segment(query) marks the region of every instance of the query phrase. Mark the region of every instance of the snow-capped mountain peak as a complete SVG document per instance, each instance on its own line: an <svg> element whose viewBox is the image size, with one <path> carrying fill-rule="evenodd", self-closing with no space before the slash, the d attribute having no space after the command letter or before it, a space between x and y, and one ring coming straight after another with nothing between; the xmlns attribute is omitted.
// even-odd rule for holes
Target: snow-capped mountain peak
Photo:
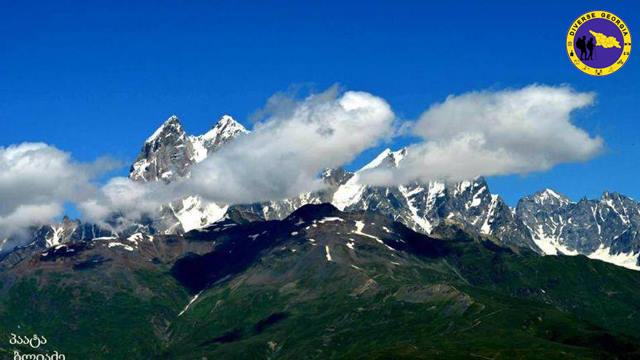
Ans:
<svg viewBox="0 0 640 360"><path fill-rule="evenodd" d="M541 204L545 204L558 205L563 206L571 203L571 200L567 197L551 189L547 188L534 194L532 198L536 203Z"/></svg>
<svg viewBox="0 0 640 360"><path fill-rule="evenodd" d="M359 170L354 173L345 183L338 187L333 195L332 202L338 209L343 210L359 202L363 195L366 186L360 183L360 172L382 167L396 167L406 153L406 149L402 149L394 152L390 148L386 148L377 156L371 161L365 165Z"/></svg>
<svg viewBox="0 0 640 360"><path fill-rule="evenodd" d="M235 136L239 133L247 133L248 131L245 127L234 119L229 115L223 115L216 124L213 128L206 133L200 136L204 140L212 140L218 138L222 138L227 139Z"/></svg>
<svg viewBox="0 0 640 360"><path fill-rule="evenodd" d="M228 115L224 115L207 133L197 136L187 136L178 117L174 115L167 119L145 142L135 162L131 167L130 178L136 181L155 181L160 180L169 182L178 177L182 177L188 174L190 166L203 160L209 155L239 135L247 133L247 129Z"/></svg>
<svg viewBox="0 0 640 360"><path fill-rule="evenodd" d="M130 171L130 179L137 181L156 181L160 180L168 183L178 178L186 176L190 173L192 165L202 161L238 136L248 133L247 129L229 115L223 115L209 131L204 134L196 136L186 134L177 116L172 116L167 120L148 138ZM189 197L164 206L159 215L154 221L155 230L164 233L187 231L210 223L217 220L226 212L226 206L212 203L206 203L197 197Z"/></svg>
<svg viewBox="0 0 640 360"><path fill-rule="evenodd" d="M547 191L538 193L521 199L517 208L517 214L524 222L531 231L533 239L546 254L554 255L558 253L569 255L576 255L581 254L622 266L638 270L637 262L640 252L640 204L627 197L617 193L605 192L600 199L592 200L584 198L577 202L573 202L561 195L555 196Z"/></svg>
<svg viewBox="0 0 640 360"><path fill-rule="evenodd" d="M192 162L193 146L187 137L179 119L175 116L171 116L146 140L130 171L130 178L136 181L155 181L160 180L168 182L177 176L184 176L187 172L187 168Z"/></svg>
<svg viewBox="0 0 640 360"><path fill-rule="evenodd" d="M392 153L393 159L395 166L398 166L400 162L404 159L408 152L407 148L406 147Z"/></svg>
<svg viewBox="0 0 640 360"><path fill-rule="evenodd" d="M632 198L625 196L617 192L612 192L604 191L600 199L601 201L606 203L608 202L612 202L621 203L629 201L634 201Z"/></svg>
<svg viewBox="0 0 640 360"><path fill-rule="evenodd" d="M236 138L238 136L249 132L245 127L234 119L229 115L223 115L212 129L200 136L189 136L194 149L194 162L199 162L205 159L210 154L216 151L225 144Z"/></svg>
<svg viewBox="0 0 640 360"><path fill-rule="evenodd" d="M151 143L159 139L162 135L166 135L168 133L176 133L180 135L184 135L184 131L181 124L179 119L176 115L172 115L144 142Z"/></svg>
<svg viewBox="0 0 640 360"><path fill-rule="evenodd" d="M384 149L379 155L367 164L360 169L361 170L365 170L375 168L379 166L379 165L383 163L383 161L389 157L392 151L388 148Z"/></svg>
<svg viewBox="0 0 640 360"><path fill-rule="evenodd" d="M364 166L358 171L368 170L380 167L397 167L402 159L406 156L407 152L406 147L396 151L386 148L375 158Z"/></svg>

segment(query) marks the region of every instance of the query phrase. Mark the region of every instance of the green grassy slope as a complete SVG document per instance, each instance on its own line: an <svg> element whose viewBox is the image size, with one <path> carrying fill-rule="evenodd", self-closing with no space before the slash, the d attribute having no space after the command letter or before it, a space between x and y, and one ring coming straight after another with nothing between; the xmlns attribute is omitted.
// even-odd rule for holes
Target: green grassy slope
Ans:
<svg viewBox="0 0 640 360"><path fill-rule="evenodd" d="M190 359L271 358L275 359L328 358L370 359L407 358L481 358L502 359L525 358L640 358L638 311L640 304L640 273L581 257L542 257L525 252L518 254L473 237L438 240L418 236L379 217L367 217L367 234L375 234L374 238L353 233L353 220L364 215L343 215L345 222L333 221L294 235L285 223L267 223L274 235L258 245L250 263L230 266L234 273L216 278L180 316L195 293L176 280L173 262L154 261L111 263L80 271L54 263L45 271L30 263L20 268L20 274L0 272L0 339L9 339L9 333L46 335L49 341L40 351L59 351L69 358ZM224 235L224 243L232 245L216 247L216 251L252 252L247 236L264 230L253 223ZM12 346L0 342L0 355L11 356ZM188 261L217 258L191 254ZM211 242L212 235L204 234L198 241ZM390 249L389 244L405 247ZM385 243L373 240L378 235Z"/></svg>

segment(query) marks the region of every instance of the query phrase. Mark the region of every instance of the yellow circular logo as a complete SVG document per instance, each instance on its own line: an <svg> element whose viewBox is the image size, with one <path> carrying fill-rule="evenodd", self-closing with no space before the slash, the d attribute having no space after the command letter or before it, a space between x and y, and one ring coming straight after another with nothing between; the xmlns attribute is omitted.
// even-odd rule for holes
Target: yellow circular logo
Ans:
<svg viewBox="0 0 640 360"><path fill-rule="evenodd" d="M575 19L568 31L566 40L567 52L572 63L580 70L590 75L597 76L604 76L609 75L620 69L628 60L631 50L631 34L625 22L619 17L609 12L597 10L588 12Z"/></svg>

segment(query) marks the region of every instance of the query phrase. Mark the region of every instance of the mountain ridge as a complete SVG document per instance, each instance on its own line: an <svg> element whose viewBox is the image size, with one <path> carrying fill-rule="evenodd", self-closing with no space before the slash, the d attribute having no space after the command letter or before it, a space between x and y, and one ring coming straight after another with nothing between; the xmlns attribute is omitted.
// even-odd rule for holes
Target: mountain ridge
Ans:
<svg viewBox="0 0 640 360"><path fill-rule="evenodd" d="M394 151L387 148L358 171L350 172L343 169L326 169L321 175L326 187L317 193L306 193L294 198L252 204L230 205L206 202L198 196L192 196L164 205L159 214L147 224L127 232L127 236L140 232L150 235L157 233L181 233L206 226L222 219L228 212L233 211L264 220L283 219L305 204L332 203L339 209L352 211L363 210L376 211L428 235L440 222L455 221L467 229L488 237L496 237L503 245L525 247L544 255L584 255L639 271L638 258L640 248L640 205L632 199L614 192L604 192L599 200L582 199L575 202L553 189L545 189L521 198L515 208L510 208L499 195L492 194L484 178L478 178L450 184L442 182L414 183L398 186L374 187L359 183L360 173L378 167L396 167L410 151L406 148ZM201 135L187 135L177 117L172 115L146 140L130 171L130 179L141 182L158 181L168 183L179 177L188 176L190 167L249 131L228 115L224 115L209 131ZM82 231L82 236L66 234L59 239L55 235L63 225L55 225L35 230L34 243L51 245L90 238L97 229L90 227ZM104 230L99 230L100 235L105 237Z"/></svg>

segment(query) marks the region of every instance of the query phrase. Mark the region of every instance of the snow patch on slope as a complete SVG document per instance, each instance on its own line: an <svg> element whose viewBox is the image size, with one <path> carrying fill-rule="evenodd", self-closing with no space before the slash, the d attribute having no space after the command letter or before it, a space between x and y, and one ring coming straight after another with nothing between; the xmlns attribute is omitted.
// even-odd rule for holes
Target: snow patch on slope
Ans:
<svg viewBox="0 0 640 360"><path fill-rule="evenodd" d="M601 244L599 248L592 253L586 256L592 259L595 259L614 264L623 267L634 270L640 270L640 266L637 265L638 261L638 257L640 253L624 253L612 254L610 253L611 249Z"/></svg>
<svg viewBox="0 0 640 360"><path fill-rule="evenodd" d="M344 185L340 186L334 194L331 203L337 208L342 211L349 206L356 203L360 200L365 189L365 186L358 183L359 177L357 173L347 181Z"/></svg>
<svg viewBox="0 0 640 360"><path fill-rule="evenodd" d="M531 232L534 243L542 250L545 255L557 255L561 254L571 256L575 256L580 254L575 250L571 250L561 243L559 238L554 236L550 236L544 233L543 225L538 225L535 230L529 228Z"/></svg>
<svg viewBox="0 0 640 360"><path fill-rule="evenodd" d="M220 206L212 202L208 203L204 203L200 197L192 196L182 200L182 205L179 210L174 212L185 232L203 227L213 223L223 218L229 206Z"/></svg>
<svg viewBox="0 0 640 360"><path fill-rule="evenodd" d="M419 226L428 234L430 233L433 228L432 224L425 218L418 215L418 210L414 204L413 200L411 197L412 193L409 192L407 188L403 186L399 186L398 188L402 195L404 196L413 220Z"/></svg>
<svg viewBox="0 0 640 360"><path fill-rule="evenodd" d="M356 230L351 232L351 233L359 235L373 239L379 243L384 244L384 242L376 236L372 235L362 232L364 228L365 224L363 221L355 221Z"/></svg>
<svg viewBox="0 0 640 360"><path fill-rule="evenodd" d="M130 251L134 251L134 248L128 245L118 242L109 242L108 245L109 248L118 247L123 247L125 250Z"/></svg>
<svg viewBox="0 0 640 360"><path fill-rule="evenodd" d="M178 317L182 316L189 308L198 298L202 293L205 290L202 290L191 299L188 303L178 315Z"/></svg>
<svg viewBox="0 0 640 360"><path fill-rule="evenodd" d="M482 234L486 235L491 234L492 229L491 226L498 201L498 196L493 194L491 196L491 201L487 215L485 221L480 230Z"/></svg>
<svg viewBox="0 0 640 360"><path fill-rule="evenodd" d="M333 262L331 255L330 250L328 245L325 245L325 254L327 261L331 262L332 260Z"/></svg>

